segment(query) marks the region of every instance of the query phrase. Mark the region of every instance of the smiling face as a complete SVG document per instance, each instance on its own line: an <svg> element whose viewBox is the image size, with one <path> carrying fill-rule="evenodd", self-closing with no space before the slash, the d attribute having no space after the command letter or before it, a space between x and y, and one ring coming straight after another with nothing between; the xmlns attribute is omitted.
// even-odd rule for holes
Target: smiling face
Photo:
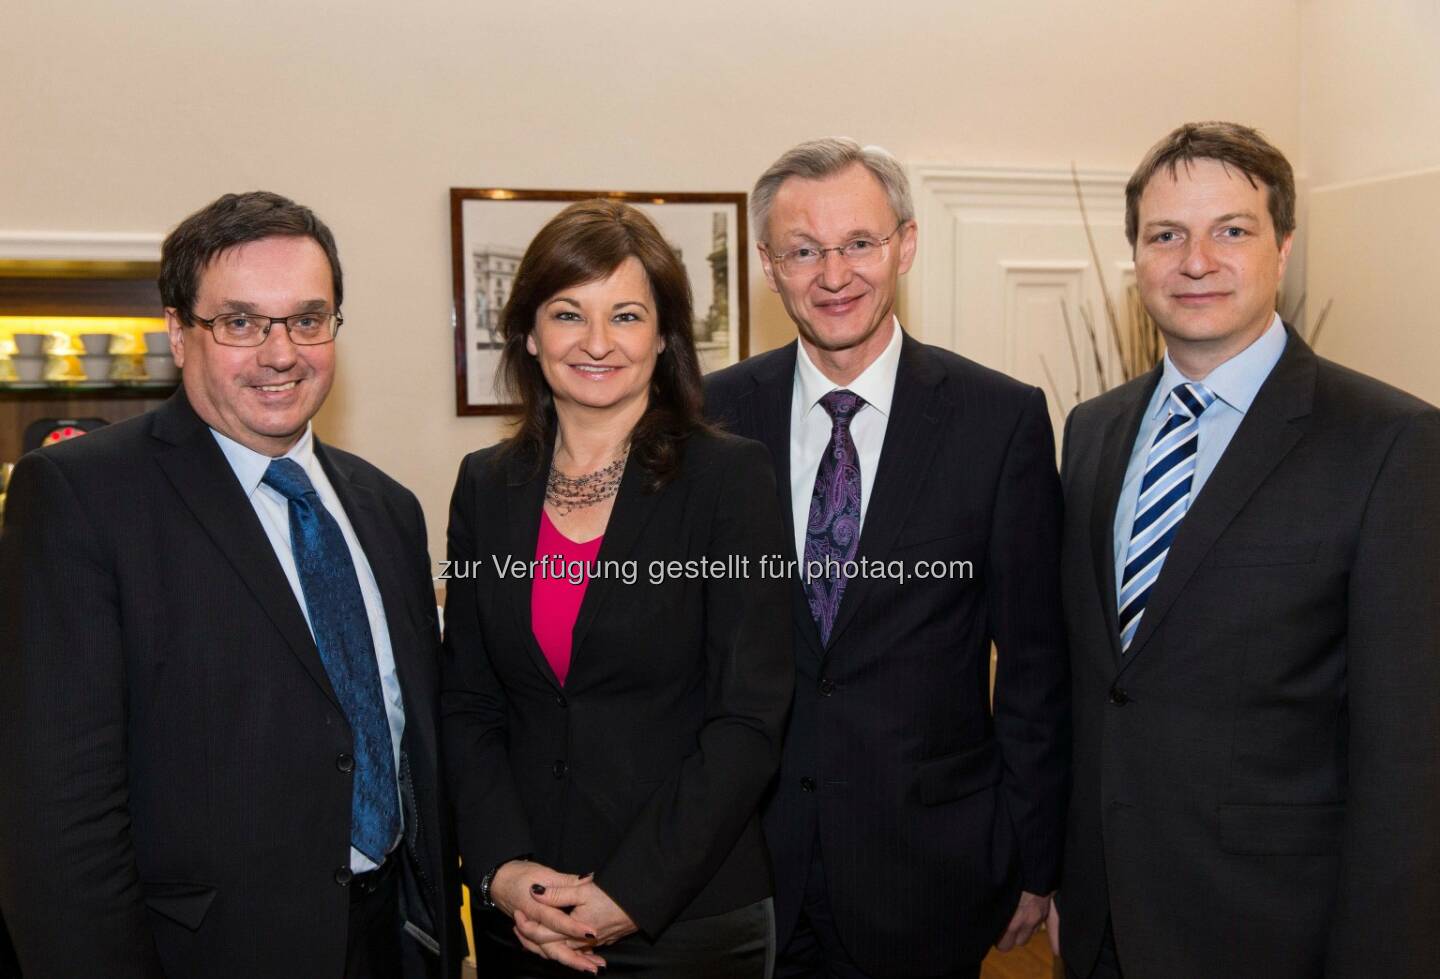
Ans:
<svg viewBox="0 0 1440 979"><path fill-rule="evenodd" d="M174 359L182 369L183 388L195 412L211 427L253 451L279 457L297 441L329 392L334 377L335 343L296 347L281 324L275 324L262 346L235 347L218 344L206 326L184 324L174 308L165 310ZM276 236L245 243L217 254L200 275L194 313L205 320L225 312L249 312L277 318L305 311L335 312L330 262L319 244L309 237Z"/></svg>
<svg viewBox="0 0 1440 979"><path fill-rule="evenodd" d="M535 326L526 339L526 350L535 357L561 411L576 407L631 412L638 418L648 404L649 387L664 342L659 333L659 314L645 267L635 257L628 257L605 278L566 288L541 303L535 314Z"/></svg>
<svg viewBox="0 0 1440 979"><path fill-rule="evenodd" d="M825 353L842 353L863 365L872 362L890 341L892 317L899 276L908 270L914 259L917 228L912 220L901 228L882 185L863 165L857 163L833 175L817 180L790 177L777 190L769 215L765 246L759 251L767 282L780 296L813 360L826 360ZM838 252L828 251L817 269L787 273L771 258L803 246L832 248L861 237L874 239L891 238L879 263L854 270Z"/></svg>
<svg viewBox="0 0 1440 979"><path fill-rule="evenodd" d="M1173 175L1166 168L1155 173L1139 198L1135 261L1137 284L1143 302L1165 337L1171 357L1188 377L1198 380L1257 340L1272 322L1278 288L1291 250L1292 233L1278 243L1267 203L1268 190L1263 183L1252 184L1243 172L1209 158L1178 166Z"/></svg>

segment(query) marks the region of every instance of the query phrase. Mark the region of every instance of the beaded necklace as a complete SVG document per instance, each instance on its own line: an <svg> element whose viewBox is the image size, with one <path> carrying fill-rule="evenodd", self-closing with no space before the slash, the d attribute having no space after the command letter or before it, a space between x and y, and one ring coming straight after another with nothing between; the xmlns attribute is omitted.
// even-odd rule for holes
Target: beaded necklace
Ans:
<svg viewBox="0 0 1440 979"><path fill-rule="evenodd" d="M596 471L575 477L566 476L552 463L546 486L546 501L562 517L580 509L606 501L616 495L624 473L629 451L628 447L615 461Z"/></svg>

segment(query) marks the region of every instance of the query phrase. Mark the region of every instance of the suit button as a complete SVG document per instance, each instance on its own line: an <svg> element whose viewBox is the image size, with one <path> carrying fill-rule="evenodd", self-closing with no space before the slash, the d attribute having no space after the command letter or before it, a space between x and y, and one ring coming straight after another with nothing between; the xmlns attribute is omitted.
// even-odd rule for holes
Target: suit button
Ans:
<svg viewBox="0 0 1440 979"><path fill-rule="evenodd" d="M821 695L828 697L834 693L836 686L834 682L828 678L823 678L819 684L819 691Z"/></svg>
<svg viewBox="0 0 1440 979"><path fill-rule="evenodd" d="M335 764L337 769L342 773L349 774L353 772L355 767L354 757L346 753L342 753L337 756Z"/></svg>
<svg viewBox="0 0 1440 979"><path fill-rule="evenodd" d="M353 878L353 872L347 867L341 867L335 871L334 878L335 882L341 886L348 886L351 882Z"/></svg>
<svg viewBox="0 0 1440 979"><path fill-rule="evenodd" d="M1117 686L1110 689L1108 699L1111 704L1117 706L1124 706L1130 702L1130 697L1124 689Z"/></svg>
<svg viewBox="0 0 1440 979"><path fill-rule="evenodd" d="M563 778L567 770L567 764L562 760L556 760L552 766L552 773L555 779L559 779Z"/></svg>
<svg viewBox="0 0 1440 979"><path fill-rule="evenodd" d="M815 788L815 781L810 776L805 776L800 779L800 786L803 792L814 792Z"/></svg>
<svg viewBox="0 0 1440 979"><path fill-rule="evenodd" d="M555 698L555 702L558 707L563 709L568 707L568 702L566 698L563 694L557 693Z"/></svg>

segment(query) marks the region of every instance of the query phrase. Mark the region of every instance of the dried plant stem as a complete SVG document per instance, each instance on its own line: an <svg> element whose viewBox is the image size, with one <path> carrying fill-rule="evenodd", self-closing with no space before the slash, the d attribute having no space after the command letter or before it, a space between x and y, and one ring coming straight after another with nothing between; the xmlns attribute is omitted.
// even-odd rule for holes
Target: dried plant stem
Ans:
<svg viewBox="0 0 1440 979"><path fill-rule="evenodd" d="M1108 390L1111 385L1103 363L1100 345L1092 314L1088 306L1078 307L1082 322L1086 329L1095 366L1096 375L1102 390Z"/></svg>
<svg viewBox="0 0 1440 979"><path fill-rule="evenodd" d="M1045 358L1042 353L1039 359L1051 391L1052 398L1057 407L1063 414L1069 412L1075 405L1065 405L1060 396L1058 386Z"/></svg>
<svg viewBox="0 0 1440 979"><path fill-rule="evenodd" d="M1324 325L1330 312L1333 302L1333 298L1325 302L1318 316L1314 327L1309 331L1308 342L1312 349L1316 347Z"/></svg>
<svg viewBox="0 0 1440 979"><path fill-rule="evenodd" d="M1077 345L1065 300L1061 298L1059 301L1073 365L1075 381L1075 399L1077 405L1083 398L1083 382Z"/></svg>
<svg viewBox="0 0 1440 979"><path fill-rule="evenodd" d="M1071 166L1072 180L1074 187L1088 246L1100 286L1107 321L1112 338L1118 349L1122 351L1118 319L1105 277L1103 267L1094 238L1085 203L1076 165L1072 159Z"/></svg>
<svg viewBox="0 0 1440 979"><path fill-rule="evenodd" d="M1304 335L1304 331L1302 323L1302 313L1306 306L1307 294L1302 291L1299 297L1290 307L1289 311L1281 310L1282 319L1286 322L1291 324Z"/></svg>

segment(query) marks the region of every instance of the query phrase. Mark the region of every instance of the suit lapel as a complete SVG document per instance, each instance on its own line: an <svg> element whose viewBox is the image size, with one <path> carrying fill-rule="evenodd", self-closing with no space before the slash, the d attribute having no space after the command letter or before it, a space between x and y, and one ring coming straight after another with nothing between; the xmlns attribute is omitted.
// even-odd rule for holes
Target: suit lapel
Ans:
<svg viewBox="0 0 1440 979"><path fill-rule="evenodd" d="M777 493L787 540L793 546L795 530L790 490L790 426L797 342L793 342L785 348L786 355L779 358L763 376L756 376L752 395L744 399L739 408L742 414L741 423L745 431L750 432L770 450L777 483Z"/></svg>
<svg viewBox="0 0 1440 979"><path fill-rule="evenodd" d="M776 478L777 498L785 529L786 557L798 563L804 556L793 553L796 533L791 492L790 428L798 341L793 341L763 371L755 376L753 389L737 406L740 429L765 444L770 451ZM818 629L811 615L799 573L791 576L792 614L797 631L816 658L823 655Z"/></svg>
<svg viewBox="0 0 1440 979"><path fill-rule="evenodd" d="M658 504L659 494L651 491L646 485L651 476L632 456L623 474L596 560L602 564L624 562L633 551ZM602 575L588 581L572 634L572 675L581 659L584 640L595 620L597 614L615 589L628 587L614 575Z"/></svg>
<svg viewBox="0 0 1440 979"><path fill-rule="evenodd" d="M903 335L892 405L869 503L865 507L865 517L856 556L881 561L890 553L929 468L940 441L935 434L943 372L930 362L923 347L907 335ZM831 633L827 656L873 587L871 578L861 577L848 581ZM954 431L963 431L964 421L956 399Z"/></svg>
<svg viewBox="0 0 1440 979"><path fill-rule="evenodd" d="M301 610L273 548L223 454L204 422L196 416L182 393L178 393L158 410L152 434L173 447L157 456L157 462L185 504L277 628L302 666L337 708L339 704Z"/></svg>
<svg viewBox="0 0 1440 979"><path fill-rule="evenodd" d="M1125 474L1144 417L1145 409L1161 376L1161 366L1148 373L1144 383L1135 386L1131 401L1108 420L1103 438L1091 514L1092 546L1106 632L1111 644L1112 662L1118 662L1121 654L1115 580L1114 525Z"/></svg>
<svg viewBox="0 0 1440 979"><path fill-rule="evenodd" d="M1123 672L1139 656L1207 553L1266 478L1302 438L1313 401L1316 371L1315 356L1299 337L1288 331L1286 348L1269 378L1265 381L1214 470L1183 519L1148 600L1135 637L1120 667Z"/></svg>
<svg viewBox="0 0 1440 979"><path fill-rule="evenodd" d="M551 445L547 445L545 461L537 473L531 471L532 461L517 454L509 459L505 497L504 525L508 528L509 555L513 560L527 564L535 558L546 482L548 475ZM505 575L502 585L526 650L540 674L558 691L561 685L534 636L531 610L533 581L530 576L513 574Z"/></svg>
<svg viewBox="0 0 1440 979"><path fill-rule="evenodd" d="M428 619L415 605L413 590L400 578L400 571L407 567L406 555L394 535L393 524L383 515L376 489L347 467L342 467L316 439L315 452L341 503L361 545L379 590L392 649L403 690L420 688L419 678L413 675L415 649L411 639L424 635ZM408 628L401 625L402 616L408 618Z"/></svg>

